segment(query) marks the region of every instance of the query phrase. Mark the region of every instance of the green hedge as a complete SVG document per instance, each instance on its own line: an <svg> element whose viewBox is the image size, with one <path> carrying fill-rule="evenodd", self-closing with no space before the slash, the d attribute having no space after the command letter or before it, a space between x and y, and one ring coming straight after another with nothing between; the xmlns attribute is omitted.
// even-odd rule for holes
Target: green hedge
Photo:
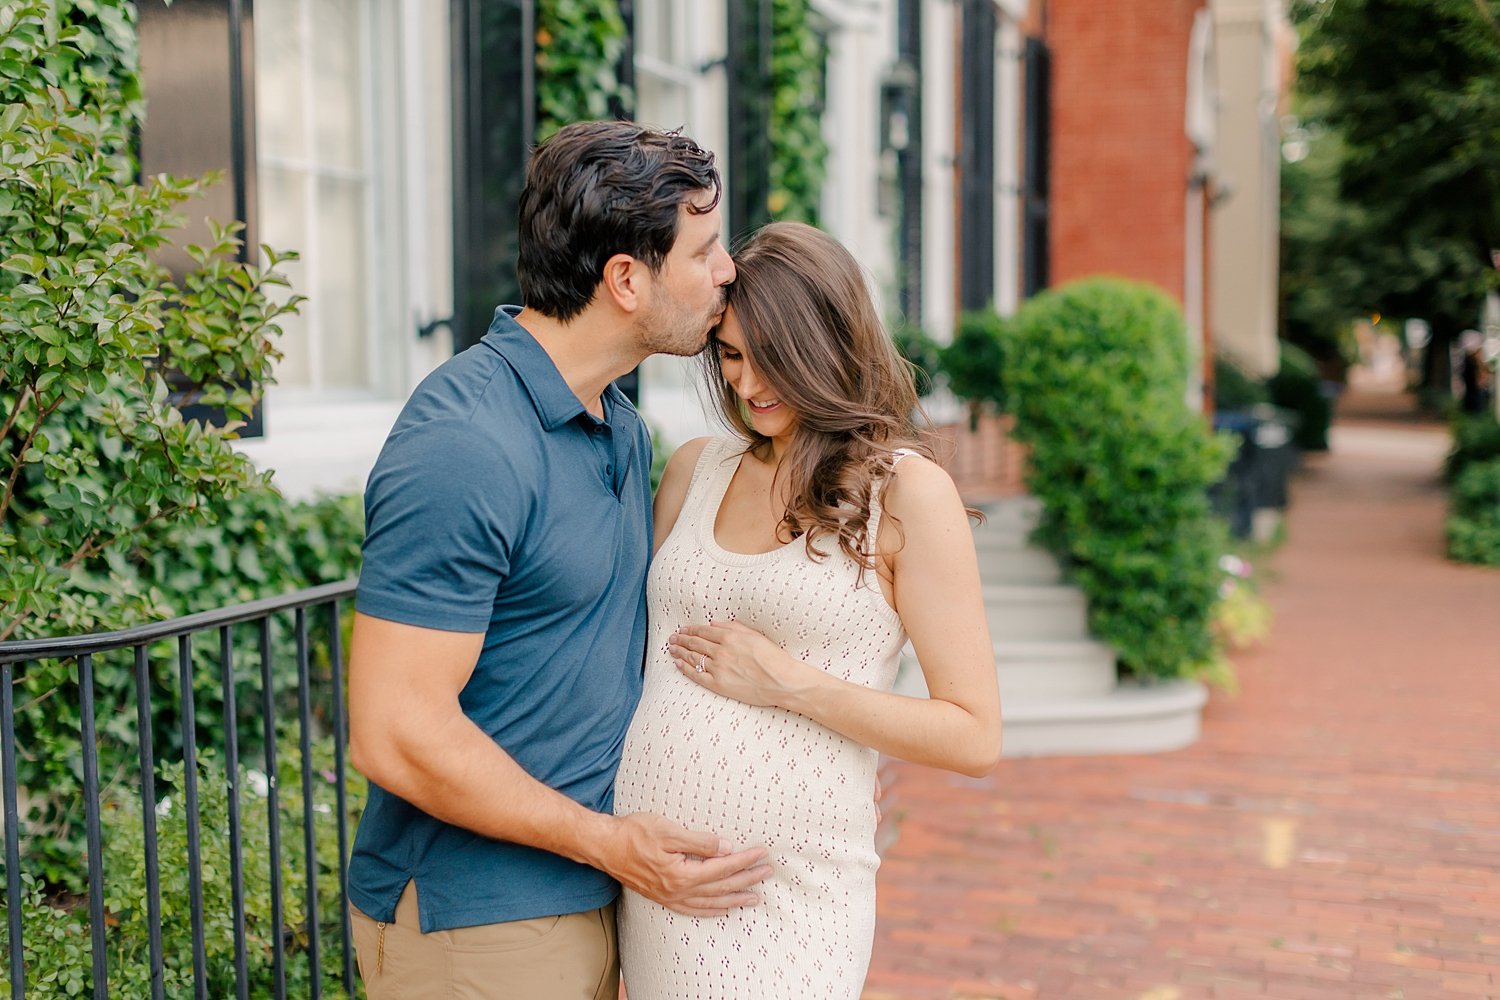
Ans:
<svg viewBox="0 0 1500 1000"><path fill-rule="evenodd" d="M1500 458L1500 422L1493 414L1467 415L1460 414L1455 419L1452 426L1453 446L1445 460L1444 471L1445 479L1450 483L1456 481L1469 465Z"/></svg>
<svg viewBox="0 0 1500 1000"><path fill-rule="evenodd" d="M1500 457L1468 463L1454 480L1450 500L1450 512L1446 525L1449 556L1458 561L1500 567Z"/></svg>
<svg viewBox="0 0 1500 1000"><path fill-rule="evenodd" d="M1269 402L1270 395L1266 382L1249 374L1235 363L1221 355L1216 355L1214 361L1214 404L1216 411L1245 410L1257 405Z"/></svg>
<svg viewBox="0 0 1500 1000"><path fill-rule="evenodd" d="M243 896L246 919L246 966L250 996L267 997L274 993L273 941L283 939L287 996L311 995L302 805L299 749L294 739L278 749L282 903L281 922L273 920L266 774L241 766L237 783L242 832ZM150 996L149 933L144 837L138 792L116 785L106 792L103 838L104 898L109 920L104 934L109 995L134 998ZM29 999L47 1000L88 995L92 989L91 936L87 906L63 897L29 874L23 874L23 930ZM219 754L205 750L199 761L199 846L203 879L207 996L235 996L235 958L227 781ZM190 997L194 985L186 811L183 798L184 766L180 763L163 765L156 808L164 994ZM342 946L335 787L321 775L312 783L323 995L333 1000L346 996L341 986ZM350 771L346 816L351 828L362 807L367 785ZM313 744L313 771L327 774L333 763L333 741L324 739ZM8 975L0 986L0 997L11 996ZM0 924L7 918L4 898L0 898Z"/></svg>
<svg viewBox="0 0 1500 1000"><path fill-rule="evenodd" d="M1184 401L1189 363L1184 322L1176 305L1158 289L1121 280L1100 278L1081 281L1040 295L1021 309L1006 351L1006 387L1018 437L1032 447L1028 486L1045 504L1037 539L1058 555L1089 599L1091 631L1115 648L1126 671L1154 677L1194 676L1223 668L1211 623L1222 577L1217 560L1230 549L1224 526L1211 513L1206 490L1223 475L1234 445L1227 437L1214 437Z"/></svg>
<svg viewBox="0 0 1500 1000"><path fill-rule="evenodd" d="M926 396L933 391L936 377L941 369L941 347L925 331L919 324L903 318L898 318L887 323L892 339L899 353L911 365L919 396Z"/></svg>
<svg viewBox="0 0 1500 1000"><path fill-rule="evenodd" d="M1328 434L1333 414L1332 404L1325 392L1316 361L1303 349L1284 341L1280 344L1281 354L1279 371L1267 383L1271 402L1277 406L1294 412L1298 419L1293 441L1301 451L1326 451L1328 447Z"/></svg>

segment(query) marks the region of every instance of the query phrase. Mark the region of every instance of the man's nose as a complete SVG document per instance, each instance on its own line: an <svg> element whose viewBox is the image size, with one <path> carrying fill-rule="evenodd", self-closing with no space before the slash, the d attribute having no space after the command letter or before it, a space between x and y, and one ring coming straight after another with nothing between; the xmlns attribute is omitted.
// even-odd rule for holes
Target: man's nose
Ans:
<svg viewBox="0 0 1500 1000"><path fill-rule="evenodd" d="M721 259L718 271L716 283L719 286L724 286L732 283L736 277L736 269L732 258L725 249L720 248L719 252Z"/></svg>

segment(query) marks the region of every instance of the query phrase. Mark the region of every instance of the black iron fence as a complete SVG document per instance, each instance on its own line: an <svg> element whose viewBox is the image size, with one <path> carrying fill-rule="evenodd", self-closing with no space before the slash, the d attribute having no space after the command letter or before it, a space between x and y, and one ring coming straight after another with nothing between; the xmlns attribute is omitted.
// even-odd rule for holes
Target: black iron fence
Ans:
<svg viewBox="0 0 1500 1000"><path fill-rule="evenodd" d="M2 754L7 971L0 992L14 998L81 993L100 997L146 995L211 997L289 996L355 995L354 957L346 903L350 796L345 754L343 603L356 589L353 580L111 633L0 643L0 750ZM65 818L86 859L86 883L45 878L30 869L43 839L20 806L45 798L47 789L28 788L18 774L18 762L34 769L40 754L76 752L81 775L83 831L77 833L77 815ZM60 717L79 719L76 746L18 746L15 694L28 669L65 663L68 681L47 694ZM133 694L135 720L108 719L104 736L97 717L96 669L105 661ZM70 926L81 939L73 952L87 968L64 971L57 943ZM194 702L209 694L223 725L204 729ZM163 855L163 823L186 841L184 853ZM291 776L294 761L300 796L281 796L279 775ZM126 907L145 941L120 939ZM186 899L163 897L163 864L174 886L184 887ZM101 749L115 771L101 784ZM247 900L246 871L255 874L256 899ZM228 857L204 859L205 840ZM163 927L180 927L185 933L164 940ZM118 733L134 732L128 756ZM45 842L54 848L59 837L54 823ZM242 746L259 767L241 765ZM241 647L255 648L248 661L237 654ZM104 706L109 713L124 707L123 699ZM332 761L320 768L317 749ZM59 812L79 812L73 801Z"/></svg>

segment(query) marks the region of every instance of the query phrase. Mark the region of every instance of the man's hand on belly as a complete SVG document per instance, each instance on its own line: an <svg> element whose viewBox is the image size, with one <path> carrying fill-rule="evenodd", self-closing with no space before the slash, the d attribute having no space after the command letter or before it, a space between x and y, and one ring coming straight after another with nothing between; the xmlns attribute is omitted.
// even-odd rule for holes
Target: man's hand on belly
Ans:
<svg viewBox="0 0 1500 1000"><path fill-rule="evenodd" d="M731 845L714 834L688 830L663 817L647 812L617 817L599 817L607 823L601 827L596 856L588 859L589 863L611 875L628 888L681 914L697 917L723 916L733 909L757 905L760 897L750 889L772 873L766 848L759 846L732 852Z"/></svg>

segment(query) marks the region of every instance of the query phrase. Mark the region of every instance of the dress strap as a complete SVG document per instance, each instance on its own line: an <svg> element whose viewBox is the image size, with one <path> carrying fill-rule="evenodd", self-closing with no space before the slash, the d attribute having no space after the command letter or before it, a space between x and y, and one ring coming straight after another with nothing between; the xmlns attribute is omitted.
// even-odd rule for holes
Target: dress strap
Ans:
<svg viewBox="0 0 1500 1000"><path fill-rule="evenodd" d="M891 476L902 459L919 453L911 449L899 448L892 453L891 473L881 480L872 484L872 492L870 500L870 510L866 526L866 552L873 559L877 551L878 535L883 509L881 498Z"/></svg>
<svg viewBox="0 0 1500 1000"><path fill-rule="evenodd" d="M678 519L679 524L689 523L697 520L709 505L717 512L717 501L724 491L737 466L734 453L735 439L716 435L706 443L695 465Z"/></svg>

